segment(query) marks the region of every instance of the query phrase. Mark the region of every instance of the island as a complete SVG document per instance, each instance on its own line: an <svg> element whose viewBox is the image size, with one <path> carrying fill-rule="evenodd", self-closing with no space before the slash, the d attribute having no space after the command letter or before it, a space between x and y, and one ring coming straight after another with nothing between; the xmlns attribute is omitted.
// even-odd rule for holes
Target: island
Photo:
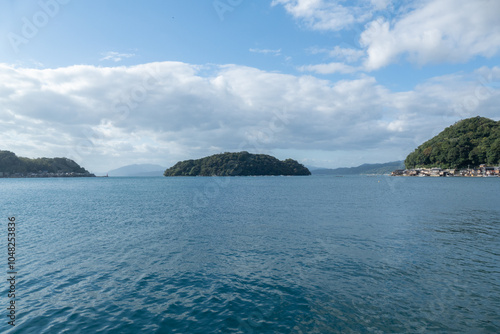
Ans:
<svg viewBox="0 0 500 334"><path fill-rule="evenodd" d="M462 120L447 128L431 139L425 142L408 155L405 160L405 170L396 170L390 175L415 176L500 176L500 123L487 118L477 116L472 118Z"/></svg>
<svg viewBox="0 0 500 334"><path fill-rule="evenodd" d="M72 160L67 158L40 158L32 159L23 157L19 157L13 152L0 150L0 178L24 178L47 177L96 177L92 174Z"/></svg>
<svg viewBox="0 0 500 334"><path fill-rule="evenodd" d="M311 175L311 172L303 165L292 159L288 159L281 161L276 158L269 155L261 154L252 154L243 150L243 152L229 153L229 152L218 154L195 160L188 160L179 162L165 171L163 176L274 176Z"/></svg>

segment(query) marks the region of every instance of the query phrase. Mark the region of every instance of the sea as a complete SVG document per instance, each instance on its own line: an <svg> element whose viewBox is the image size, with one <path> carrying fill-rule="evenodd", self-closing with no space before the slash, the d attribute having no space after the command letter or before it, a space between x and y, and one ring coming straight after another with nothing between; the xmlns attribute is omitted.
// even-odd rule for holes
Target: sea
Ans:
<svg viewBox="0 0 500 334"><path fill-rule="evenodd" d="M382 176L294 176L290 177L190 177L0 179L0 265L2 269L0 327L2 333L429 333L500 333L500 178L413 178ZM15 250L13 267L8 267L8 222L15 221ZM14 327L11 322L12 300L14 304Z"/></svg>

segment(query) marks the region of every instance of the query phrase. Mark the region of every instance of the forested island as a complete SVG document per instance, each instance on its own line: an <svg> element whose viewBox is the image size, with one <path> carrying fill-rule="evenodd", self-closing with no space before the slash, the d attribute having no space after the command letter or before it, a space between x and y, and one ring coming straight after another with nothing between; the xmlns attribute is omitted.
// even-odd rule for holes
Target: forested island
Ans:
<svg viewBox="0 0 500 334"><path fill-rule="evenodd" d="M500 152L500 123L480 116L462 120L447 128L431 139L421 145L405 159L406 170L396 170L391 175L416 176L500 176Z"/></svg>
<svg viewBox="0 0 500 334"><path fill-rule="evenodd" d="M25 177L96 177L92 174L72 160L65 158L39 158L33 159L22 157L18 157L15 153L8 151L0 151L0 177L18 178Z"/></svg>
<svg viewBox="0 0 500 334"><path fill-rule="evenodd" d="M179 162L164 172L164 176L264 176L295 175L311 175L310 171L301 164L292 159L288 159L281 161L276 158L269 155L261 154L253 154L243 151L244 152L218 154L195 160L188 160Z"/></svg>

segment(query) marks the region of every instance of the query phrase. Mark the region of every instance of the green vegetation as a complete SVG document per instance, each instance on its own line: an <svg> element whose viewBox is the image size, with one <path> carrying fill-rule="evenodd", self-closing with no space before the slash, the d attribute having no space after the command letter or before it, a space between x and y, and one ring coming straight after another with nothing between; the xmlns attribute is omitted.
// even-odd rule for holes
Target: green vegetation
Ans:
<svg viewBox="0 0 500 334"><path fill-rule="evenodd" d="M7 151L0 151L0 172L5 176L17 174L25 175L32 173L34 174L49 173L59 174L64 173L75 173L92 175L88 171L81 167L75 161L65 158L43 158L31 159L22 157L18 157L13 152Z"/></svg>
<svg viewBox="0 0 500 334"><path fill-rule="evenodd" d="M415 151L408 155L405 161L406 168L410 169L423 167L424 168L434 167L447 168L459 168L476 167L483 163L492 166L500 165L500 122L496 122L490 119L478 116L460 121L449 127L433 138L419 146Z"/></svg>
<svg viewBox="0 0 500 334"><path fill-rule="evenodd" d="M305 167L294 160L288 159L281 161L271 156L262 154L251 154L245 151L237 153L228 153L218 154L196 160L190 160L179 162L165 171L164 176L245 176L268 175L311 175L310 171Z"/></svg>

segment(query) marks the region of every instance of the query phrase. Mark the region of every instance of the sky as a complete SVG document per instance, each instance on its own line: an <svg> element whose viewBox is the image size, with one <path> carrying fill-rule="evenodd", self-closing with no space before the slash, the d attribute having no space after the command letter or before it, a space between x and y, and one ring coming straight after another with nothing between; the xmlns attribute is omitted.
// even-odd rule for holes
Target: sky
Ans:
<svg viewBox="0 0 500 334"><path fill-rule="evenodd" d="M0 148L25 157L69 157L93 173L102 173L129 164L149 163L169 167L181 160L201 158L216 153L242 151L270 154L280 159L293 158L308 166L332 168L402 160L418 146L461 119L477 116L500 119L500 0L424 0L420 1L362 0L148 0L48 0L30 1L2 0L0 6Z"/></svg>

